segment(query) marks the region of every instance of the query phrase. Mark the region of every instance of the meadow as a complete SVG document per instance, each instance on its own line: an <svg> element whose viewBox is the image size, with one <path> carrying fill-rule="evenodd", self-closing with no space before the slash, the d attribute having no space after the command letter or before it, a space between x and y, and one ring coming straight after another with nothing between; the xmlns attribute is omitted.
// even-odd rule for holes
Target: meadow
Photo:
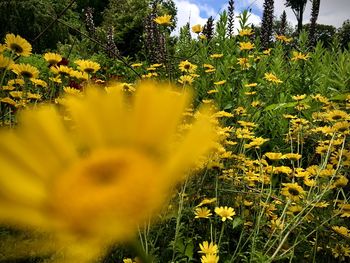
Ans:
<svg viewBox="0 0 350 263"><path fill-rule="evenodd" d="M342 49L336 37L327 49L320 41L314 46L308 45L308 34L304 31L298 36L275 35L270 48L263 49L248 20L248 12L243 12L239 18L241 30L228 37L226 12L221 15L212 38L207 39L200 24L182 29L178 42L173 45L165 41L163 58L153 63L143 61L117 60L98 54L80 57L75 53L69 58L64 47L54 52L33 55L31 45L21 36L8 33L0 46L0 122L1 126L0 157L1 262L203 262L347 262L350 257L350 218L349 187L350 147L350 50ZM167 29L169 21L165 15L155 20L165 40L170 39Z"/></svg>

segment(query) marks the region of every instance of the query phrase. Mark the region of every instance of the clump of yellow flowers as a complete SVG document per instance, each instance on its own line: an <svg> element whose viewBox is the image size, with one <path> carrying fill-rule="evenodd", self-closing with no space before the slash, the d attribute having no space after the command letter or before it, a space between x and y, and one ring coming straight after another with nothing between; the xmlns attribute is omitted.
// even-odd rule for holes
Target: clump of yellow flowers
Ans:
<svg viewBox="0 0 350 263"><path fill-rule="evenodd" d="M104 252L105 248L113 242L127 241L133 238L138 226L158 212L171 193L171 189L185 178L184 174L216 144L215 122L211 119L212 112L204 108L200 109L194 121L186 124L190 127L185 133L180 133L179 125L183 125L183 114L191 101L189 92L176 90L170 85L151 82L143 82L135 87L136 91L131 97L118 88L110 89L108 93L99 87L87 86L85 96L67 96L63 105L58 109L53 105L46 105L23 111L20 115L18 128L1 131L0 152L0 223L19 227L37 229L50 234L54 241L64 252L64 262L89 262Z"/></svg>

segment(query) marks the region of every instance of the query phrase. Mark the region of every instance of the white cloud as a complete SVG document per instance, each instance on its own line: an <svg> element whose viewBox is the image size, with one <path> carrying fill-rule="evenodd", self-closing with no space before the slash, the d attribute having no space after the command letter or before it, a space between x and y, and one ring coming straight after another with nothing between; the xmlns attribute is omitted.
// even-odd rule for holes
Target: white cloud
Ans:
<svg viewBox="0 0 350 263"><path fill-rule="evenodd" d="M204 25L209 17L211 16L215 19L214 22L216 22L220 17L218 13L215 9L208 5L202 5L200 6L196 4L186 0L173 0L177 8L177 26L174 33L176 35L178 35L181 27L185 25L189 22L191 26L198 24ZM262 18L250 12L250 14L248 22L256 25L260 24ZM239 27L239 22L237 17L240 13L235 13L235 28L238 29ZM221 6L220 12L227 9L227 5ZM207 16L203 18L200 14L202 10ZM195 34L192 35L195 36Z"/></svg>
<svg viewBox="0 0 350 263"><path fill-rule="evenodd" d="M177 22L177 26L174 33L177 35L179 34L180 28L184 26L185 24L189 22L191 26L198 24L204 25L206 23L207 19L200 16L200 8L195 4L188 1L182 0L177 0L173 1L175 2L177 9L177 17L178 21Z"/></svg>

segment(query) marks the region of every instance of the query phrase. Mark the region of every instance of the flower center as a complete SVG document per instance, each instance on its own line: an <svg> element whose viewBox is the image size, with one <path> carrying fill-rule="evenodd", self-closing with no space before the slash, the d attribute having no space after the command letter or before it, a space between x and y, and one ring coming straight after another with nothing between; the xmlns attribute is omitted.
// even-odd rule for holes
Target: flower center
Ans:
<svg viewBox="0 0 350 263"><path fill-rule="evenodd" d="M25 78L32 78L33 76L33 74L29 71L24 70L20 72L20 75L24 77Z"/></svg>
<svg viewBox="0 0 350 263"><path fill-rule="evenodd" d="M10 45L10 49L17 53L21 53L23 52L23 48L19 45L15 43L13 43Z"/></svg>
<svg viewBox="0 0 350 263"><path fill-rule="evenodd" d="M112 223L118 226L114 229L119 229L117 235L121 233L130 232L136 225L140 223L158 208L164 198L164 184L159 180L160 174L158 166L156 162L143 153L129 149L117 149L113 150L100 150L79 161L64 173L57 178L53 185L52 194L52 203L50 206L54 216L67 228L81 234L86 234L101 226Z"/></svg>
<svg viewBox="0 0 350 263"><path fill-rule="evenodd" d="M299 191L298 190L293 188L289 188L288 191L291 195L296 196L300 195L299 194Z"/></svg>

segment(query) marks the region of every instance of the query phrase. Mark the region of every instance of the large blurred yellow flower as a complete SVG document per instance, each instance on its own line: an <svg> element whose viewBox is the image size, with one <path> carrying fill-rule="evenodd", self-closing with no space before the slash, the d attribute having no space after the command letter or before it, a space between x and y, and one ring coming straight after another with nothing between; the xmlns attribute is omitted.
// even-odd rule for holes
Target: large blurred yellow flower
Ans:
<svg viewBox="0 0 350 263"><path fill-rule="evenodd" d="M26 40L20 36L18 35L11 34L7 34L5 37L5 43L7 48L12 51L18 55L23 56L29 56L31 54L32 48L31 44Z"/></svg>
<svg viewBox="0 0 350 263"><path fill-rule="evenodd" d="M183 114L190 102L190 94L174 92L170 86L147 82L139 85L132 99L117 88L108 93L98 88L87 86L85 96L68 96L59 112L52 104L22 112L17 130L0 132L0 222L18 226L38 228L51 234L59 245L65 247L65 262L88 262L103 252L105 247L112 242L125 241L132 238L137 227L159 210L164 202L171 193L171 188L184 179L184 173L190 168L214 146L216 138L214 124L210 117L212 113L204 108L196 115L196 119L185 133L179 134L179 125L183 123Z"/></svg>

